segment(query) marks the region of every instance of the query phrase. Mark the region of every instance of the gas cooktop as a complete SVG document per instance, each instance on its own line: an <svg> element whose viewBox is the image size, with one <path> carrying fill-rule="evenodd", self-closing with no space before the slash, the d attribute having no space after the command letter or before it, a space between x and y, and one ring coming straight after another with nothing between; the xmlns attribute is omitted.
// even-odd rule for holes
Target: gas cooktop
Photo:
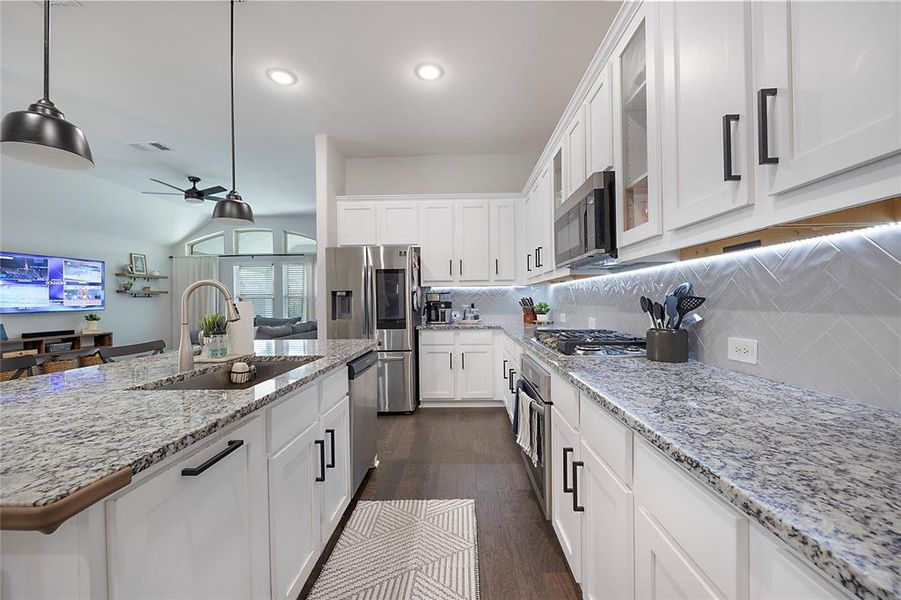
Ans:
<svg viewBox="0 0 901 600"><path fill-rule="evenodd" d="M574 329L538 329L535 334L536 342L560 354L570 356L619 357L646 356L645 339L609 330L593 329L578 330Z"/></svg>

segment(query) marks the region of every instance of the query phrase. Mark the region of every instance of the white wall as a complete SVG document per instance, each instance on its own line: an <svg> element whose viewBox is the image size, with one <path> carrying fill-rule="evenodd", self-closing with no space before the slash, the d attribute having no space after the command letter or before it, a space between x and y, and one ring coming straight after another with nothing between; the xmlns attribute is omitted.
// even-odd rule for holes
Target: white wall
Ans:
<svg viewBox="0 0 901 600"><path fill-rule="evenodd" d="M183 257L186 253L185 243L213 233L224 232L225 254L235 254L234 237L234 229L256 228L273 230L274 236L274 253L284 253L284 234L285 230L303 234L316 240L316 215L289 215L285 216L255 216L255 223L244 226L227 225L210 221L193 231L171 247L170 254ZM311 247L309 251L315 251L315 247Z"/></svg>
<svg viewBox="0 0 901 600"><path fill-rule="evenodd" d="M316 192L317 221L316 225L318 254L320 258L317 265L317 285L316 312L319 322L318 331L319 339L326 339L328 318L327 320L326 279L327 267L325 258L327 246L334 245L336 240L337 223L336 196L346 194L346 160L334 141L324 134L320 134L315 136Z"/></svg>
<svg viewBox="0 0 901 600"><path fill-rule="evenodd" d="M97 312L101 315L100 329L114 332L114 344L120 345L164 338L170 347L170 302L168 294L149 298L138 298L116 293L117 279L114 274L128 262L130 252L147 254L148 269L168 274L169 246L136 240L126 234L101 234L77 229L74 225L62 225L9 214L4 211L0 223L0 247L6 251L106 260L105 271L106 310ZM62 329L81 329L84 324L83 316L91 311L84 312L13 314L0 316L10 337L16 337L23 332ZM168 280L162 280L153 284L157 289L168 289Z"/></svg>
<svg viewBox="0 0 901 600"><path fill-rule="evenodd" d="M346 158L346 194L461 193L487 193L520 192L535 162L536 153L516 154L460 155Z"/></svg>

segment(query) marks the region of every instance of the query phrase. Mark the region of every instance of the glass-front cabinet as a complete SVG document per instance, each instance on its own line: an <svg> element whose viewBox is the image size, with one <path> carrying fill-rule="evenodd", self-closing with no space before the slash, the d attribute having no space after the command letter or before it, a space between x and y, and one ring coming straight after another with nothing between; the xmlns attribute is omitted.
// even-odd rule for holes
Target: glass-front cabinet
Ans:
<svg viewBox="0 0 901 600"><path fill-rule="evenodd" d="M618 245L622 247L662 234L660 191L660 149L657 96L659 79L656 52L658 47L657 40L658 5L645 2L615 50L613 56L614 125L613 129L615 161L617 166L616 179Z"/></svg>

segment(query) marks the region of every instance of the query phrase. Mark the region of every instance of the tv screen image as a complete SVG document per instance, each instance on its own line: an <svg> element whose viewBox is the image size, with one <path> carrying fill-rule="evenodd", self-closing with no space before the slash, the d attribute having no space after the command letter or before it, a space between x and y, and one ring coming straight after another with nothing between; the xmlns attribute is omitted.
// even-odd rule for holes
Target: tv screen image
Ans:
<svg viewBox="0 0 901 600"><path fill-rule="evenodd" d="M105 261L7 252L0 252L0 313L17 313L101 310L105 308L104 276Z"/></svg>

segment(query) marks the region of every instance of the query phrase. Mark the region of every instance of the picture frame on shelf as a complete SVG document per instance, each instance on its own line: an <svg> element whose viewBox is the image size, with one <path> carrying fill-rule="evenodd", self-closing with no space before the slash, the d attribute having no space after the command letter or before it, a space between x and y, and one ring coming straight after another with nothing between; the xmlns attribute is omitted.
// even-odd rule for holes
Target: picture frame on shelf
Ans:
<svg viewBox="0 0 901 600"><path fill-rule="evenodd" d="M131 268L131 273L138 275L147 275L147 262L146 255L137 253L130 253L130 260L129 264Z"/></svg>

